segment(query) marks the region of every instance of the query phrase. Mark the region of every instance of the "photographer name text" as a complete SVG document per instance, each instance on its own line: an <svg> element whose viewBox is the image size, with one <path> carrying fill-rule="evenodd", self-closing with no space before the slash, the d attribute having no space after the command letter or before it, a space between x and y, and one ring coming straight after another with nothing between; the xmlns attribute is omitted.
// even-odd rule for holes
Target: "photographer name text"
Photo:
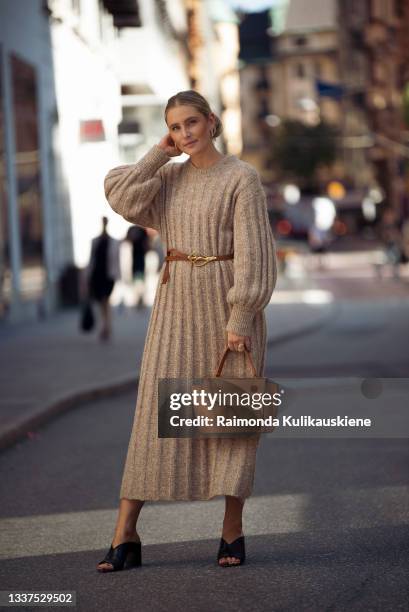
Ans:
<svg viewBox="0 0 409 612"><path fill-rule="evenodd" d="M186 418L175 415L170 416L170 424L174 427L212 427L216 425L220 427L250 427L255 426L278 427L372 427L372 420L369 418L354 418L346 416L340 416L324 418L318 418L305 415L295 417L290 415L283 416L274 418L270 416L265 418L244 418L236 417L228 418L218 414L215 418L207 416L199 416L192 418Z"/></svg>

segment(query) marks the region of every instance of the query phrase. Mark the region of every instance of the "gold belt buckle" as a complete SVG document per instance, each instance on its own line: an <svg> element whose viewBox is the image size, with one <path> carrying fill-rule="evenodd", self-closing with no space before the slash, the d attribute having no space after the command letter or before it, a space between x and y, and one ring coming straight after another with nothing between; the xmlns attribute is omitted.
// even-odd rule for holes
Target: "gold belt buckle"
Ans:
<svg viewBox="0 0 409 612"><path fill-rule="evenodd" d="M216 259L216 256L201 256L194 253L193 253L189 255L188 254L188 259L193 265L200 266L206 265L209 262Z"/></svg>

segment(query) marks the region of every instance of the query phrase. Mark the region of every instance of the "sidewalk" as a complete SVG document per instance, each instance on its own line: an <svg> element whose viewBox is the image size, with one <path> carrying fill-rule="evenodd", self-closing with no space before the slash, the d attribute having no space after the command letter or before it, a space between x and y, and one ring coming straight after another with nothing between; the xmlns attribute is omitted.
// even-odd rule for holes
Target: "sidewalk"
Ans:
<svg viewBox="0 0 409 612"><path fill-rule="evenodd" d="M0 409L0 449L7 447L21 438L35 436L33 430L53 417L87 400L122 393L127 390L137 389L137 384L151 308L141 310L126 309L120 313L116 308L113 315L114 338L108 343L100 343L95 333L82 335L78 329L79 314L76 310L66 311L41 322L16 325L6 325L0 329L0 341L2 349L0 355L0 386L1 390ZM268 339L269 345L286 341L296 335L312 331L325 322L335 308L332 303L314 304L280 302L281 291L277 289L273 296L276 301L266 308Z"/></svg>

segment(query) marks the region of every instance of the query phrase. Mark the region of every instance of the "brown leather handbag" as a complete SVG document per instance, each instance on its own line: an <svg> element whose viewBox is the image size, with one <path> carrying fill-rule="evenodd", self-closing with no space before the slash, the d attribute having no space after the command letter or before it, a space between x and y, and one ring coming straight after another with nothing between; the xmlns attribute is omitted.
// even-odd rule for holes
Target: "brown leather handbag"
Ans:
<svg viewBox="0 0 409 612"><path fill-rule="evenodd" d="M251 424L254 419L266 419L270 417L269 421L277 417L277 407L273 399L274 394L278 392L278 384L264 377L258 377L250 351L245 348L246 356L251 368L253 376L248 378L229 378L221 377L221 373L228 354L231 349L227 346L222 356L214 377L204 377L200 379L195 379L191 390L204 391L219 399L211 410L205 400L198 405L193 405L192 416L208 417L207 424L194 426L195 437L233 437L252 434L273 432L274 425ZM232 401L228 404L221 398L227 395L227 400L230 393L232 398L241 398L239 403ZM242 399L249 400L250 405L243 405ZM271 400L270 405L265 404L268 400L267 393ZM224 421L218 421L217 416L224 417ZM245 420L238 424L235 418ZM266 402L260 401L263 394ZM248 420L249 424L244 423Z"/></svg>

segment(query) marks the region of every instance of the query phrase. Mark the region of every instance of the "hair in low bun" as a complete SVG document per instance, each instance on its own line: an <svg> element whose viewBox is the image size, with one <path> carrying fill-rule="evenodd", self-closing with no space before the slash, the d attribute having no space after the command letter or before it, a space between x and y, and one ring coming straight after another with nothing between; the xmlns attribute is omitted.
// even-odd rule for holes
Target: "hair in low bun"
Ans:
<svg viewBox="0 0 409 612"><path fill-rule="evenodd" d="M223 131L223 127L222 123L220 119L216 114L215 116L215 121L216 121L214 133L213 138L217 138L222 132Z"/></svg>
<svg viewBox="0 0 409 612"><path fill-rule="evenodd" d="M165 120L166 122L168 111L172 108L183 105L189 105L194 107L199 112L208 118L212 111L208 102L201 94L193 90L186 90L180 92L169 98L164 112ZM213 139L217 138L223 131L223 125L219 117L214 113L215 117L215 127L213 131L212 138Z"/></svg>

